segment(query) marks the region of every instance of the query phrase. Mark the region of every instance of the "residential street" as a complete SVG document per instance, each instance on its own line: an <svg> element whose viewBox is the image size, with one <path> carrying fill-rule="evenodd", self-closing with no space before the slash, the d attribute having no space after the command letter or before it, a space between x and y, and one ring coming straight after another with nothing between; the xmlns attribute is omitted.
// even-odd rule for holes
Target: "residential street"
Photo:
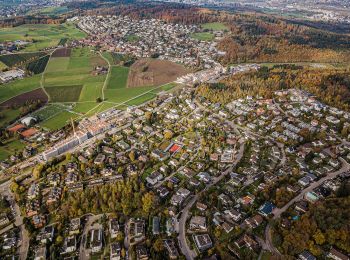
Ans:
<svg viewBox="0 0 350 260"><path fill-rule="evenodd" d="M230 173L235 165L240 161L243 156L244 152L244 143L241 139L240 142L240 149L237 155L236 156L234 163L223 173L218 177L213 180L206 188L197 194L189 201L185 207L181 212L181 217L179 221L179 233L178 237L179 245L181 251L185 256L187 260L191 260L195 258L196 256L196 251L190 249L189 245L187 244L186 235L186 223L187 219L189 216L189 211L193 205L197 200L202 193L206 191L212 186L216 184L223 179L226 175Z"/></svg>
<svg viewBox="0 0 350 260"><path fill-rule="evenodd" d="M346 162L343 158L339 158L342 163L342 167L338 170L329 174L317 181L313 183L309 186L303 190L295 197L287 203L284 207L280 208L276 208L273 212L274 216L273 219L276 219L280 217L283 212L284 212L292 205L296 202L301 200L307 192L309 192L313 190L321 185L326 181L334 178L341 174L350 170L350 164ZM268 224L265 230L265 240L269 251L274 253L278 255L280 255L280 253L277 248L275 248L272 241L271 230L271 226L272 225Z"/></svg>

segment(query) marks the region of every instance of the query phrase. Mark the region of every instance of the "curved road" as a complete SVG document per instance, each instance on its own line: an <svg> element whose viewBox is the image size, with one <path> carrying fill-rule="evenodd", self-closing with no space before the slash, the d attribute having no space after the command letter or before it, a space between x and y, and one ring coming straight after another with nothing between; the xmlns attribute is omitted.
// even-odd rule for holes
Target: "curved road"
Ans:
<svg viewBox="0 0 350 260"><path fill-rule="evenodd" d="M328 174L328 175L313 183L309 186L303 190L295 197L287 203L284 207L280 208L276 208L273 212L274 216L273 219L276 219L280 217L283 212L284 212L292 205L296 202L301 200L307 192L310 192L316 188L320 186L326 181L332 179L345 172L350 170L350 164L346 162L343 158L339 158L342 163L342 168L334 172ZM266 245L270 251L278 255L280 255L280 253L277 248L275 248L272 242L271 230L271 226L272 225L268 224L265 230L265 235Z"/></svg>
<svg viewBox="0 0 350 260"><path fill-rule="evenodd" d="M193 196L193 198L189 201L185 207L181 212L181 217L179 221L179 234L178 236L179 246L182 253L186 258L188 260L193 260L196 256L196 252L193 250L191 250L187 243L186 238L186 223L189 213L189 211L200 195L214 185L223 179L226 175L230 173L235 165L240 161L243 156L244 150L244 144L245 144L241 139L240 141L240 149L236 157L236 158L231 167L230 167L223 173L218 177L214 179L212 183L206 186L206 188L200 192Z"/></svg>

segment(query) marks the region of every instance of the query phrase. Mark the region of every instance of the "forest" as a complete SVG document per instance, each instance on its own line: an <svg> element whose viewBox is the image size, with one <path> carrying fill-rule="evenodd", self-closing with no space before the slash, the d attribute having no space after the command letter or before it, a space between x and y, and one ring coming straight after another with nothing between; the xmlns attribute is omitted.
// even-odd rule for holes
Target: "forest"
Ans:
<svg viewBox="0 0 350 260"><path fill-rule="evenodd" d="M306 90L315 95L321 100L327 104L349 111L350 107L350 73L348 69L319 68L295 66L289 66L285 65L281 66L276 65L271 68L265 67L261 67L257 72L249 72L232 76L216 84L202 84L196 90L198 94L206 98L212 102L217 102L225 104L237 98L243 98L247 96L260 96L266 98L271 98L274 91L281 89L298 88Z"/></svg>
<svg viewBox="0 0 350 260"><path fill-rule="evenodd" d="M350 253L350 225L349 221L350 217L350 196L330 198L311 206L310 210L299 219L301 220L293 221L290 228L283 228L279 225L275 225L273 236L273 242L284 254L291 255L296 255L306 249L316 256L321 256L325 250L329 250L333 246L347 253Z"/></svg>

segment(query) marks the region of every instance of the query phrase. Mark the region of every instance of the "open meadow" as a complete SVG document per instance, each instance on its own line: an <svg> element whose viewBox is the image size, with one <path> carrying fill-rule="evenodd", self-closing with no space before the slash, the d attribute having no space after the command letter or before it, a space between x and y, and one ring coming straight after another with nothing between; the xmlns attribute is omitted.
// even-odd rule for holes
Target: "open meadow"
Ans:
<svg viewBox="0 0 350 260"><path fill-rule="evenodd" d="M15 27L9 28L0 28L0 43L6 41L12 41L19 40L31 42L23 49L26 51L37 51L45 48L57 46L62 38L75 39L79 39L84 37L87 35L76 28L74 24L67 23L63 24L27 24Z"/></svg>

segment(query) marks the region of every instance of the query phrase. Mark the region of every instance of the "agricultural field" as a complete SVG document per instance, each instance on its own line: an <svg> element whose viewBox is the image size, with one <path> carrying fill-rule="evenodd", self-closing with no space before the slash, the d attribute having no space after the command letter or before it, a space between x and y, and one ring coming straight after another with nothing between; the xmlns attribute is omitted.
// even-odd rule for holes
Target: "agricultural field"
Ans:
<svg viewBox="0 0 350 260"><path fill-rule="evenodd" d="M134 56L126 54L122 54L113 52L106 52L102 55L109 61L111 65L119 65L128 67L132 65L135 61L136 58Z"/></svg>
<svg viewBox="0 0 350 260"><path fill-rule="evenodd" d="M71 49L69 48L58 48L60 49L56 49L52 54L51 57L70 57L71 53ZM59 43L59 45L62 41L62 38Z"/></svg>
<svg viewBox="0 0 350 260"><path fill-rule="evenodd" d="M110 73L109 80L107 85L107 89L122 89L127 87L128 76L129 72L129 68L120 66L113 66Z"/></svg>
<svg viewBox="0 0 350 260"><path fill-rule="evenodd" d="M68 67L69 61L69 57L58 57L56 58L52 58L50 59L46 70L47 74L46 75L51 72L64 71L66 71Z"/></svg>
<svg viewBox="0 0 350 260"><path fill-rule="evenodd" d="M213 34L209 32L201 32L199 33L195 33L191 35L192 38L202 41L212 41L214 38L214 34Z"/></svg>
<svg viewBox="0 0 350 260"><path fill-rule="evenodd" d="M202 28L204 29L216 31L220 31L229 30L229 29L225 24L218 22L214 22L212 23L206 23L201 25Z"/></svg>
<svg viewBox="0 0 350 260"><path fill-rule="evenodd" d="M128 84L129 88L144 86L158 86L174 81L179 77L183 75L188 74L190 71L183 66L169 61L158 60L154 59L141 59L136 62L131 66L129 75Z"/></svg>
<svg viewBox="0 0 350 260"><path fill-rule="evenodd" d="M27 70L33 72L31 73L38 74L43 73L49 60L50 56L48 55L47 55L43 57L38 59L38 60L31 62L28 64L27 64L26 68Z"/></svg>
<svg viewBox="0 0 350 260"><path fill-rule="evenodd" d="M107 62L99 54L92 51L88 48L78 48L70 49L63 48L54 52L52 56L47 55L40 59L27 65L33 72L41 73L0 87L0 102L7 100L5 104L26 100L30 97L49 102L46 106L31 114L38 118L41 126L50 130L56 130L66 125L71 119L78 119L85 116L90 116L116 106L121 110L131 105L138 105L156 97L157 93L170 89L174 86L170 83L159 88L163 83L167 83L188 72L182 66L164 61L148 60L137 63L130 67L112 65L107 83L106 81L107 74L96 75L91 72L98 66L107 67ZM133 78L142 77L146 75L151 75L152 84L143 82L139 86L127 87L131 69L133 69ZM124 59L131 58L115 53L102 54L112 60L112 64L117 63L124 63ZM18 117L19 112L13 111L10 117L2 120L4 124ZM98 104L98 99L103 97L103 91L105 99ZM46 56L49 58L45 69ZM45 88L46 94L41 87Z"/></svg>
<svg viewBox="0 0 350 260"><path fill-rule="evenodd" d="M46 94L43 90L42 88L37 88L37 89L27 92L17 95L9 99L2 103L1 102L1 107L16 107L25 105L28 101L39 101L39 99L42 103L43 104L47 102L48 100L48 98Z"/></svg>
<svg viewBox="0 0 350 260"><path fill-rule="evenodd" d="M66 44L68 40L67 38L64 38L60 39L60 40L58 44L60 46L62 46Z"/></svg>
<svg viewBox="0 0 350 260"><path fill-rule="evenodd" d="M24 51L36 51L41 50L45 48L57 46L62 38L73 39L79 39L84 38L86 34L77 29L74 24L68 23L63 24L28 24L15 27L11 28L0 28L0 42L9 41L21 40L31 42L24 49Z"/></svg>
<svg viewBox="0 0 350 260"><path fill-rule="evenodd" d="M16 66L20 66L34 61L41 57L45 56L47 54L44 52L36 52L32 53L23 53L13 54L1 55L0 58L0 62L1 62L7 66L10 67Z"/></svg>
<svg viewBox="0 0 350 260"><path fill-rule="evenodd" d="M34 76L14 81L6 84L0 85L0 104L9 99L18 95L40 88L40 83L41 75L34 75Z"/></svg>
<svg viewBox="0 0 350 260"><path fill-rule="evenodd" d="M63 86L45 87L46 91L50 97L50 101L53 102L75 102L79 100L80 94L82 89L82 85L72 85L68 86Z"/></svg>
<svg viewBox="0 0 350 260"><path fill-rule="evenodd" d="M97 98L101 97L102 92L103 82L99 82L95 83L94 82L90 83L85 83L82 89L80 94L79 101L83 102L90 101L96 101Z"/></svg>

